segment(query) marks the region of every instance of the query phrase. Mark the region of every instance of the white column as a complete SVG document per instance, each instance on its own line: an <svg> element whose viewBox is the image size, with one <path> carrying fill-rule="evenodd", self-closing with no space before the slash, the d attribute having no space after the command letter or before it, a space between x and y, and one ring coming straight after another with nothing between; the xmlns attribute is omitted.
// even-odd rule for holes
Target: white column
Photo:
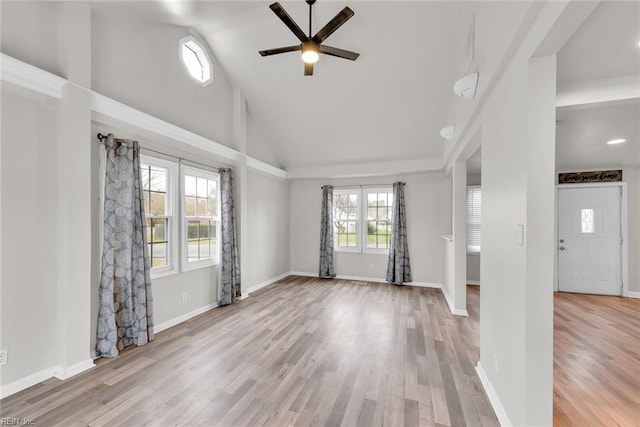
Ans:
<svg viewBox="0 0 640 427"><path fill-rule="evenodd" d="M55 376L65 379L94 365L90 357L90 328L91 286L97 286L91 278L91 249L92 243L91 208L91 115L89 91L74 84L89 88L91 80L91 19L90 8L65 3L58 8L58 25L59 61L64 75L71 81L64 87L58 113L57 158L51 160L57 162L58 260L57 288L58 292L58 363L60 367Z"/></svg>
<svg viewBox="0 0 640 427"><path fill-rule="evenodd" d="M466 250L467 242L466 230L467 224L467 172L466 161L459 161L454 164L452 171L452 230L454 250L453 271L453 295L450 295L451 301L450 303L452 312L457 315L467 316L466 303L466 260L467 254Z"/></svg>
<svg viewBox="0 0 640 427"><path fill-rule="evenodd" d="M526 244L525 333L525 388L527 407L526 420L529 425L552 425L553 400L551 391L553 387L553 277L555 246L554 224L555 200L555 182L556 56L552 55L532 60L529 66L529 120L527 144L527 226L525 240Z"/></svg>

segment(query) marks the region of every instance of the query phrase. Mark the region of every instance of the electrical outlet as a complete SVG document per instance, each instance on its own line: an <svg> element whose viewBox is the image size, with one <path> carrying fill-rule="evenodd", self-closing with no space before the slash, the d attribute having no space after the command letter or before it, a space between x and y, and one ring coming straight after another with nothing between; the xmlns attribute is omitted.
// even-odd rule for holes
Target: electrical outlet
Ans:
<svg viewBox="0 0 640 427"><path fill-rule="evenodd" d="M184 303L188 301L188 296L186 292L185 291L182 295L182 302Z"/></svg>
<svg viewBox="0 0 640 427"><path fill-rule="evenodd" d="M8 351L7 349L3 349L1 350L0 351L0 365L4 365L8 363Z"/></svg>
<svg viewBox="0 0 640 427"><path fill-rule="evenodd" d="M494 369L497 374L498 371L498 358L497 354L494 353L493 356L494 365Z"/></svg>

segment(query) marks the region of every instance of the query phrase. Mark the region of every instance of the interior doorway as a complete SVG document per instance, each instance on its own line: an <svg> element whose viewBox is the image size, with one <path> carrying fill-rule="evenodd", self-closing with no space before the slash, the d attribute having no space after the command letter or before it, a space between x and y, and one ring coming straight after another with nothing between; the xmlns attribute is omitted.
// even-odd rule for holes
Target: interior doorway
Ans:
<svg viewBox="0 0 640 427"><path fill-rule="evenodd" d="M562 292L568 292L619 296L624 294L626 247L626 214L625 185L621 183L612 184L594 184L558 186L557 209L557 240L558 290Z"/></svg>

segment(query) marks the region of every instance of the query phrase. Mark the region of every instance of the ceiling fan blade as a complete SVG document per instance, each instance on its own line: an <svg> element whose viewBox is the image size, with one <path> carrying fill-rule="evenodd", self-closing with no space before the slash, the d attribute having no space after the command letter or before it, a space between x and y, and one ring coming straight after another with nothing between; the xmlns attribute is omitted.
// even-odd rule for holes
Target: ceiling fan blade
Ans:
<svg viewBox="0 0 640 427"><path fill-rule="evenodd" d="M291 17L279 3L275 2L269 6L271 9L282 21L296 36L301 42L307 41L308 37L300 28Z"/></svg>
<svg viewBox="0 0 640 427"><path fill-rule="evenodd" d="M340 12L320 30L316 34L313 39L316 43L320 44L348 20L353 16L354 16L354 12L348 7L346 7Z"/></svg>
<svg viewBox="0 0 640 427"><path fill-rule="evenodd" d="M301 49L301 45L297 45L293 46L290 46L278 48L263 50L259 51L260 56L266 56L295 51L300 51Z"/></svg>
<svg viewBox="0 0 640 427"><path fill-rule="evenodd" d="M305 63L304 66L304 75L307 76L312 76L313 74L314 64L312 63Z"/></svg>
<svg viewBox="0 0 640 427"><path fill-rule="evenodd" d="M324 45L320 45L319 50L321 53L341 58L348 59L354 61L359 57L359 53L354 52L333 47Z"/></svg>

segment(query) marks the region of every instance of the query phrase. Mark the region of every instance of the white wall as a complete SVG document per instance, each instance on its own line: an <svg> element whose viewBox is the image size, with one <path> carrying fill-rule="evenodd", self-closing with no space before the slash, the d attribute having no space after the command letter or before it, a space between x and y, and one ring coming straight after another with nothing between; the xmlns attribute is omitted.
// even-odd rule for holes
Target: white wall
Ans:
<svg viewBox="0 0 640 427"><path fill-rule="evenodd" d="M51 367L57 364L56 342L57 336L57 218L58 192L55 177L57 173L56 156L56 140L57 128L56 109L43 103L24 99L9 92L7 87L3 86L2 90L0 150L2 182L1 192L2 220L1 227L2 265L0 281L1 302L0 311L1 332L0 347L8 349L9 364L0 367L0 385L5 385L26 376Z"/></svg>
<svg viewBox="0 0 640 427"><path fill-rule="evenodd" d="M33 65L57 75L63 76L62 70L58 62L58 23L57 16L58 10L56 5L46 2L34 2L2 1L0 5L1 24L0 51L15 58Z"/></svg>
<svg viewBox="0 0 640 427"><path fill-rule="evenodd" d="M214 62L214 80L209 86L202 87L187 75L179 58L179 40L189 34L185 29L175 26L164 25L104 16L94 12L92 16L92 66L93 70L92 87L97 92L222 144L232 147L232 88L220 67Z"/></svg>
<svg viewBox="0 0 640 427"><path fill-rule="evenodd" d="M290 271L290 186L289 182L254 172L248 172L248 182L247 212L248 218L248 257L246 261L248 265L248 277L242 277L242 283L243 293L252 288Z"/></svg>
<svg viewBox="0 0 640 427"><path fill-rule="evenodd" d="M291 185L291 271L318 274L320 227L321 195L320 186L328 184L336 186L355 185L390 184L396 181L406 181L405 191L409 248L413 281L436 284L442 284L443 243L440 236L447 225L443 224L441 209L447 209L442 202L443 176L439 173L424 174L356 179L294 180ZM359 254L343 252L335 252L336 274L341 275L367 277L382 279L386 277L387 258L386 254Z"/></svg>

